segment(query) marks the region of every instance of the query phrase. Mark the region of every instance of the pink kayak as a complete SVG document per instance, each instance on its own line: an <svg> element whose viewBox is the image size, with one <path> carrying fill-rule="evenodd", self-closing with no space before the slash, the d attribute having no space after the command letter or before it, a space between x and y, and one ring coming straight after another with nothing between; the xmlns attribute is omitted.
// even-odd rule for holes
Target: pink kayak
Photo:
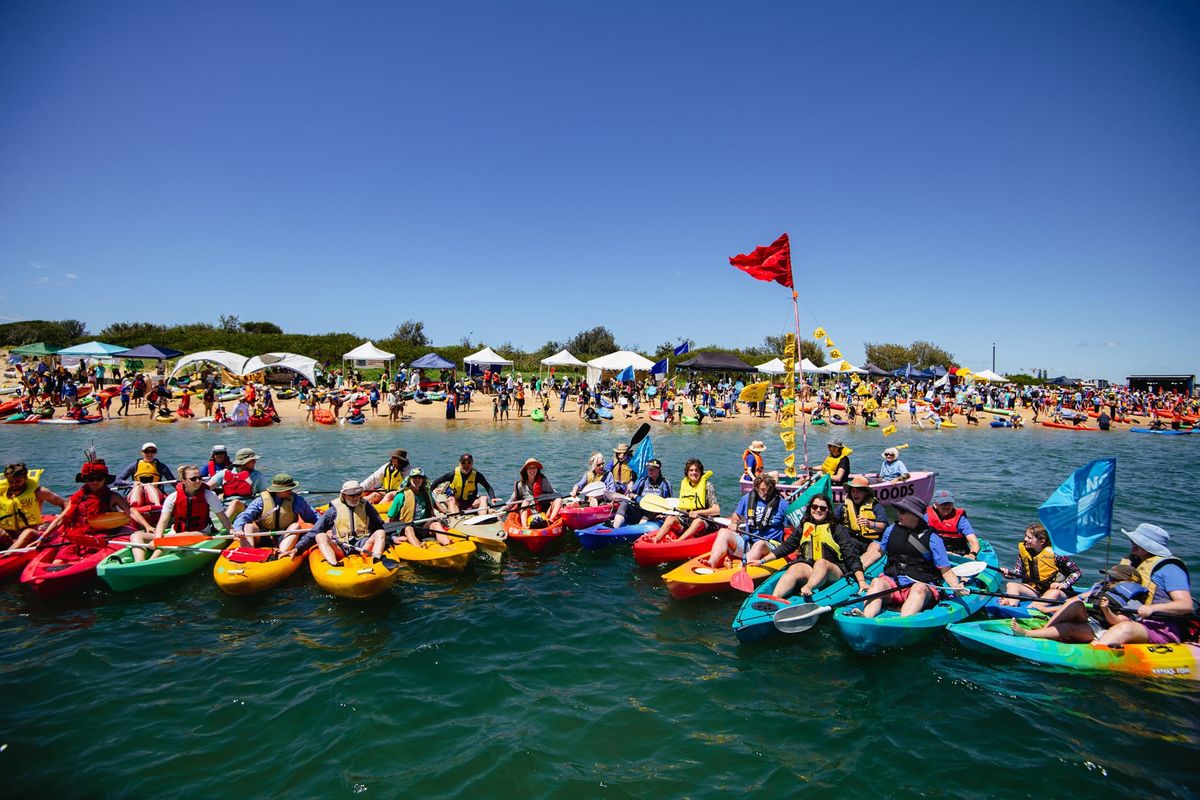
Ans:
<svg viewBox="0 0 1200 800"><path fill-rule="evenodd" d="M930 471L913 471L908 480L903 481L879 481L877 474L870 473L861 475L869 480L872 491L880 502L886 504L893 504L905 497L915 496L928 505L934 491L937 473ZM805 487L780 482L778 488L784 498L789 500L802 491ZM744 474L740 482L743 495L752 490L753 482ZM833 498L835 502L842 502L844 495L843 487L833 487Z"/></svg>
<svg viewBox="0 0 1200 800"><path fill-rule="evenodd" d="M606 503L596 506L564 506L560 511L560 517L566 526L574 530L588 528L607 521L612 518L617 506L615 503Z"/></svg>

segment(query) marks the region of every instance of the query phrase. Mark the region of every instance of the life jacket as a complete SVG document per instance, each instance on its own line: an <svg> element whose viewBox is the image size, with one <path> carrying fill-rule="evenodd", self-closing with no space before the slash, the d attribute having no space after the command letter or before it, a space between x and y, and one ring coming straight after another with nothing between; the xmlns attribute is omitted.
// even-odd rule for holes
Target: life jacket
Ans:
<svg viewBox="0 0 1200 800"><path fill-rule="evenodd" d="M744 475L750 477L755 477L763 473L764 465L763 458L759 453L746 449L743 454L742 459L744 470ZM754 465L752 469L747 465L747 458L753 459Z"/></svg>
<svg viewBox="0 0 1200 800"><path fill-rule="evenodd" d="M1054 552L1050 545L1046 545L1037 554L1030 554L1023 541L1017 545L1019 557L1026 583L1034 588L1040 594L1048 590L1058 573Z"/></svg>
<svg viewBox="0 0 1200 800"><path fill-rule="evenodd" d="M41 503L36 497L40 482L36 479L27 477L25 489L19 494L11 497L6 490L0 494L0 529L13 532L19 532L27 528L37 526L42 522L41 511Z"/></svg>
<svg viewBox="0 0 1200 800"><path fill-rule="evenodd" d="M867 501L860 507L856 508L848 493L844 502L844 511L847 527L861 539L872 541L879 541L882 532L872 528L861 529L858 522L859 516L876 521L878 517L875 512L876 502L874 498Z"/></svg>
<svg viewBox="0 0 1200 800"><path fill-rule="evenodd" d="M454 471L454 475L451 485L451 491L456 498L463 501L469 500L477 494L476 477L479 471L472 469L469 474L464 476L460 467L456 466Z"/></svg>
<svg viewBox="0 0 1200 800"><path fill-rule="evenodd" d="M757 491L752 490L747 507L746 522L748 528L751 532L758 533L770 529L770 521L774 518L782 498L778 491L768 500L764 503L758 495ZM757 522L758 517L757 510L760 504L765 505L765 511L762 517L762 523Z"/></svg>
<svg viewBox="0 0 1200 800"><path fill-rule="evenodd" d="M926 522L932 528L944 539L965 539L964 535L957 530L959 521L965 514L965 510L961 508L956 508L952 516L946 520L941 519L933 506L928 506L926 513Z"/></svg>
<svg viewBox="0 0 1200 800"><path fill-rule="evenodd" d="M1189 574L1186 566L1180 559L1172 557L1149 556L1138 564L1135 570L1135 580L1148 590L1150 597L1149 602L1153 604L1156 600L1155 595L1158 589L1152 580L1153 573L1169 564L1174 564L1184 570L1185 574ZM1120 560L1120 565L1132 566L1131 560L1127 558Z"/></svg>
<svg viewBox="0 0 1200 800"><path fill-rule="evenodd" d="M265 491L258 496L262 499L262 512L260 516L260 524L263 529L273 531L284 531L298 519L294 511L294 495L280 503L271 492Z"/></svg>
<svg viewBox="0 0 1200 800"><path fill-rule="evenodd" d="M380 481L380 489L385 492L390 492L399 490L404 481L403 468L393 468L390 462L385 466Z"/></svg>
<svg viewBox="0 0 1200 800"><path fill-rule="evenodd" d="M679 498L678 511L693 511L707 507L707 481L714 473L707 470L701 477L698 483L694 487L686 477L681 481Z"/></svg>
<svg viewBox="0 0 1200 800"><path fill-rule="evenodd" d="M193 532L205 530L209 525L210 509L202 491L194 495L188 495L181 482L175 493L175 500L173 516L173 527L176 532Z"/></svg>
<svg viewBox="0 0 1200 800"><path fill-rule="evenodd" d="M78 490L71 496L70 501L73 508L71 516L63 525L64 533L88 533L93 531L87 520L93 517L113 510L113 499L116 495L106 486L96 492L91 492L85 487Z"/></svg>
<svg viewBox="0 0 1200 800"><path fill-rule="evenodd" d="M250 498L253 494L250 470L239 470L231 466L225 470L222 484L223 498Z"/></svg>
<svg viewBox="0 0 1200 800"><path fill-rule="evenodd" d="M401 489L401 506L398 512L397 521L409 523L415 519L416 493L410 484ZM427 484L422 491L429 513L435 513L437 508Z"/></svg>
<svg viewBox="0 0 1200 800"><path fill-rule="evenodd" d="M822 463L821 470L824 474L831 476L836 472L838 465L844 458L848 458L853 451L850 447L842 447L839 455L827 457Z"/></svg>
<svg viewBox="0 0 1200 800"><path fill-rule="evenodd" d="M612 468L611 473L614 483L622 485L626 485L638 478L636 474L627 464L619 463L615 463Z"/></svg>
<svg viewBox="0 0 1200 800"><path fill-rule="evenodd" d="M927 527L918 532L911 531L898 525L894 525L889 536L885 574L894 579L902 575L918 581L933 582L941 577L939 571L933 566L930 540L935 531Z"/></svg>
<svg viewBox="0 0 1200 800"><path fill-rule="evenodd" d="M160 473L157 466L157 461L148 462L140 459L133 475L134 482L156 482L160 480Z"/></svg>
<svg viewBox="0 0 1200 800"><path fill-rule="evenodd" d="M338 540L347 541L360 536L365 536L370 533L368 516L366 510L366 502L362 500L352 508L345 504L339 496L332 501L330 505L338 511L335 521L335 533Z"/></svg>
<svg viewBox="0 0 1200 800"><path fill-rule="evenodd" d="M819 525L807 521L803 524L799 549L799 558L806 562L814 562L823 558L832 561L840 561L842 556L840 548L832 535L831 527L827 522ZM826 547L833 551L834 558L830 558L825 552Z"/></svg>

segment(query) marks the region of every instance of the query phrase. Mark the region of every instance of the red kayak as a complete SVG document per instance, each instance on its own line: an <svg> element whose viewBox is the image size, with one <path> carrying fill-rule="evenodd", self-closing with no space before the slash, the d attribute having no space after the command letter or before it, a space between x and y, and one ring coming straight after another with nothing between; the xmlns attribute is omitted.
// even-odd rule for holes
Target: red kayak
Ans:
<svg viewBox="0 0 1200 800"><path fill-rule="evenodd" d="M650 540L657 532L650 534L646 534L634 542L632 548L636 563L641 566L654 566L659 564L686 560L709 553L718 534L716 532L680 541L674 533L658 543Z"/></svg>
<svg viewBox="0 0 1200 800"><path fill-rule="evenodd" d="M19 576L27 564L38 555L38 551L31 550L23 553L12 553L6 552L0 553L0 582L7 582Z"/></svg>
<svg viewBox="0 0 1200 800"><path fill-rule="evenodd" d="M123 549L128 544L114 544L107 535L67 534L63 543L40 551L24 568L21 575L21 582L30 588L42 598L47 599L77 590L96 580L96 568L102 560ZM113 532L113 535L132 533L134 529L128 526Z"/></svg>
<svg viewBox="0 0 1200 800"><path fill-rule="evenodd" d="M510 542L517 542L524 546L532 553L538 553L554 542L562 539L566 529L564 522L561 518L554 520L547 528L521 528L520 515L516 513L511 513L506 517L503 527Z"/></svg>
<svg viewBox="0 0 1200 800"><path fill-rule="evenodd" d="M1095 427L1091 427L1084 425L1079 425L1060 423L1049 421L1044 421L1039 424L1045 427L1064 430L1085 431L1095 431L1100 429Z"/></svg>
<svg viewBox="0 0 1200 800"><path fill-rule="evenodd" d="M579 530L591 527L608 521L614 514L617 507L617 503L607 503L596 506L564 506L560 511L560 517L566 526L574 530Z"/></svg>

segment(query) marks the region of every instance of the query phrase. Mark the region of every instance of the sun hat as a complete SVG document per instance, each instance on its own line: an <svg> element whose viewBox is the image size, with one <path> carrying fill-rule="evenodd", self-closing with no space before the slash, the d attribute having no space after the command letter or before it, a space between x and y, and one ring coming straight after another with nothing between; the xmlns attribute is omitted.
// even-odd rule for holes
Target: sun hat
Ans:
<svg viewBox="0 0 1200 800"><path fill-rule="evenodd" d="M279 473L274 476L271 483L267 488L267 492L274 492L291 491L296 489L301 485L294 480L290 474L284 473Z"/></svg>
<svg viewBox="0 0 1200 800"><path fill-rule="evenodd" d="M1132 531L1122 529L1122 533L1131 539L1133 543L1153 555L1163 557L1171 557L1172 553L1167 544L1170 538L1170 534L1159 526L1148 523L1141 523Z"/></svg>
<svg viewBox="0 0 1200 800"><path fill-rule="evenodd" d="M420 468L413 468L408 474L407 478L410 479L417 477L427 478L426 473Z"/></svg>
<svg viewBox="0 0 1200 800"><path fill-rule="evenodd" d="M646 463L647 468L652 467L661 469L661 461L658 459L651 459Z"/></svg>
<svg viewBox="0 0 1200 800"><path fill-rule="evenodd" d="M759 453L763 452L767 449L765 444L760 440L753 440L747 449L752 452Z"/></svg>
<svg viewBox="0 0 1200 800"><path fill-rule="evenodd" d="M847 484L845 488L850 489L858 488L869 490L870 484L867 478L861 475L853 477Z"/></svg>
<svg viewBox="0 0 1200 800"><path fill-rule="evenodd" d="M834 447L843 448L844 444L843 440L839 437L837 437L832 439L827 442L827 447Z"/></svg>
<svg viewBox="0 0 1200 800"><path fill-rule="evenodd" d="M145 442L141 448L141 452L145 452L146 450L151 449L157 450L158 449L156 444L152 442Z"/></svg>
<svg viewBox="0 0 1200 800"><path fill-rule="evenodd" d="M113 484L117 478L109 472L104 460L97 460L84 463L81 468L75 479L76 483L86 483L89 477L104 477L106 484Z"/></svg>
<svg viewBox="0 0 1200 800"><path fill-rule="evenodd" d="M954 496L949 490L943 489L939 489L933 493L931 504L934 505L939 505L947 503L952 504L955 502Z"/></svg>
<svg viewBox="0 0 1200 800"><path fill-rule="evenodd" d="M363 488L359 482L355 480L346 480L342 486L340 492L344 494L360 494L363 492Z"/></svg>
<svg viewBox="0 0 1200 800"><path fill-rule="evenodd" d="M613 448L613 452L618 455L623 454L629 451L629 445L626 443L620 443Z"/></svg>
<svg viewBox="0 0 1200 800"><path fill-rule="evenodd" d="M914 496L908 496L896 502L894 506L898 511L902 511L910 513L920 518L924 519L926 511L925 504L919 499Z"/></svg>
<svg viewBox="0 0 1200 800"><path fill-rule="evenodd" d="M217 444L212 447L211 453L228 453L227 447L221 444Z"/></svg>
<svg viewBox="0 0 1200 800"><path fill-rule="evenodd" d="M391 452L390 457L394 458L398 458L407 462L407 453L406 449L397 449Z"/></svg>
<svg viewBox="0 0 1200 800"><path fill-rule="evenodd" d="M519 473L523 474L529 465L530 466L532 464L537 466L539 470L543 470L543 465L536 459L531 457L526 460L519 471Z"/></svg>
<svg viewBox="0 0 1200 800"><path fill-rule="evenodd" d="M247 462L258 459L257 453L251 448L241 448L236 453L235 457L232 462L234 466L242 466Z"/></svg>

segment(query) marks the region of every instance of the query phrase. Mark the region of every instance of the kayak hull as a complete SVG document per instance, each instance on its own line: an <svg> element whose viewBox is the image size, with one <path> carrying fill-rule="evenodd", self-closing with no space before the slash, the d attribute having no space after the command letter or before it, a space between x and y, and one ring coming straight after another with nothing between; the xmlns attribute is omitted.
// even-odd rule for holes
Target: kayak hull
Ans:
<svg viewBox="0 0 1200 800"><path fill-rule="evenodd" d="M416 547L407 541L392 546L386 551L386 555L394 559L406 561L414 566L456 572L461 572L465 570L477 550L475 543L467 540L456 540L447 545L438 544L435 540L429 540Z"/></svg>
<svg viewBox="0 0 1200 800"><path fill-rule="evenodd" d="M559 513L560 518L567 527L577 531L604 523L611 519L618 506L614 503L607 503L594 506L564 506Z"/></svg>
<svg viewBox="0 0 1200 800"><path fill-rule="evenodd" d="M279 585L296 573L306 562L306 554L299 554L289 557L279 558L277 549L267 561L237 561L235 553L239 548L235 547L226 550L217 558L213 570L214 581L220 590L229 595L242 596L266 591Z"/></svg>
<svg viewBox="0 0 1200 800"><path fill-rule="evenodd" d="M123 548L120 544L107 543L102 546L88 546L68 542L50 547L38 552L33 560L26 564L21 574L21 582L42 598L48 599L80 590L95 581L99 563L107 557Z"/></svg>
<svg viewBox="0 0 1200 800"><path fill-rule="evenodd" d="M672 597L680 600L703 595L713 595L732 591L731 580L736 573L742 570L741 562L736 560L732 566L712 570L708 565L705 556L698 556L662 575L664 581ZM746 570L754 582L758 583L785 567L787 563L785 559L773 559L760 566L748 566Z"/></svg>
<svg viewBox="0 0 1200 800"><path fill-rule="evenodd" d="M927 471L913 471L907 481L879 481L877 474L865 474L877 500L886 505L891 505L903 498L914 496L926 504L930 503L936 484L937 472ZM786 500L790 501L807 487L793 484L781 483L777 486L781 494ZM740 486L743 494L749 493L753 486L753 481L744 475L740 480ZM844 487L833 487L833 499L836 504L844 501Z"/></svg>
<svg viewBox="0 0 1200 800"><path fill-rule="evenodd" d="M533 554L537 554L545 550L554 543L562 540L566 530L566 525L561 517L553 521L545 528L525 528L521 527L519 514L511 513L504 520L503 528L507 535L507 541L516 542Z"/></svg>
<svg viewBox="0 0 1200 800"><path fill-rule="evenodd" d="M900 617L898 610L886 609L874 618L849 615L849 607L834 611L834 621L847 644L857 652L868 654L887 649L906 647L918 644L930 638L949 624L965 620L989 602L991 597L975 594L958 596L943 588L941 601L931 608L907 617ZM1000 591L1003 578L996 570L986 570L966 584L971 587L991 592ZM980 559L992 566L997 566L997 556L990 543L980 539ZM968 559L951 555L951 563L962 563Z"/></svg>
<svg viewBox="0 0 1200 800"><path fill-rule="evenodd" d="M1153 679L1200 680L1200 646L1193 644L1129 644L1122 647L1110 647L1098 644L1069 644L1043 639L1037 639L1013 635L1007 621L994 620L949 625L947 629L957 641L969 650L990 655L1002 653L1046 665L1073 670L1118 673Z"/></svg>
<svg viewBox="0 0 1200 800"><path fill-rule="evenodd" d="M634 542L632 549L636 563L640 566L655 566L659 564L685 561L697 556L709 553L718 534L714 532L709 534L684 540L672 536L659 542L652 542L649 534L644 535Z"/></svg>
<svg viewBox="0 0 1200 800"><path fill-rule="evenodd" d="M617 544L634 542L645 534L658 530L661 524L655 522L642 522L636 524L615 528L600 524L577 530L576 533L582 547L588 550L595 550L604 548Z"/></svg>
<svg viewBox="0 0 1200 800"><path fill-rule="evenodd" d="M318 549L314 547L309 554L309 565L316 583L323 589L333 595L347 599L362 600L373 598L391 589L398 580L399 567L389 569L369 556L354 554L344 556L340 565L330 565Z"/></svg>
<svg viewBox="0 0 1200 800"><path fill-rule="evenodd" d="M218 554L195 551L177 550L166 551L154 558L148 557L139 562L134 559L134 548L126 547L103 559L97 566L97 576L114 591L119 592L136 590L148 586L186 576L203 568L214 562ZM228 539L213 538L194 546L198 548L219 549Z"/></svg>

